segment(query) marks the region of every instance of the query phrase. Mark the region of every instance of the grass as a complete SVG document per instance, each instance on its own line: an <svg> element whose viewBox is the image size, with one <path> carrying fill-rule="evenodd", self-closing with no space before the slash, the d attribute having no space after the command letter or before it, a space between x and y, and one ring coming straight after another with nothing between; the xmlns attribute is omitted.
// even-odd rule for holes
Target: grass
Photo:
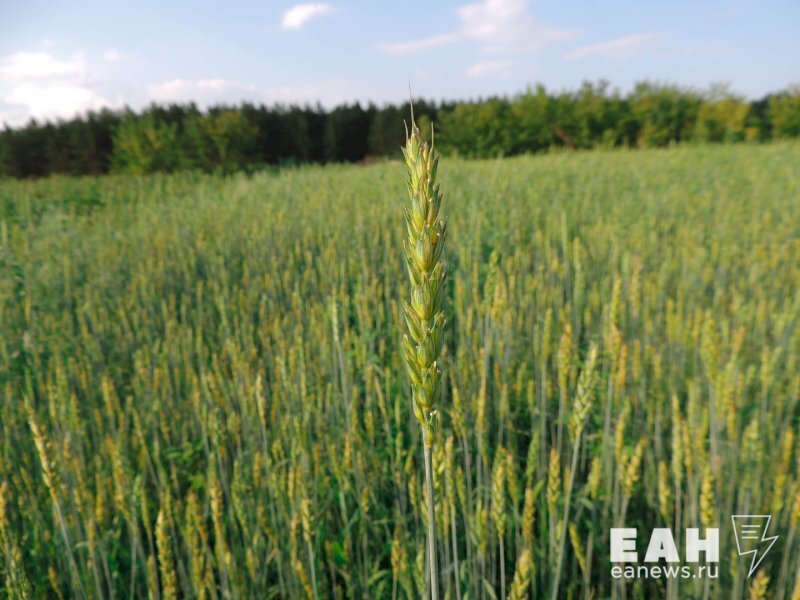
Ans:
<svg viewBox="0 0 800 600"><path fill-rule="evenodd" d="M187 175L0 183L0 579L8 597L417 598L425 594L426 513L421 428L413 415L402 347L407 274L402 254L404 184L401 164L327 166L227 178ZM475 162L447 158L439 175L447 195L449 272L438 441L432 449L440 582L444 597L492 598L504 583L509 597L622 597L723 598L799 598L800 450L797 438L800 346L800 145L685 147L660 151L581 153ZM622 582L610 578L609 527L639 527L641 547L651 528L720 526L720 579ZM779 541L750 580L749 559L736 557L730 514L768 512Z"/></svg>

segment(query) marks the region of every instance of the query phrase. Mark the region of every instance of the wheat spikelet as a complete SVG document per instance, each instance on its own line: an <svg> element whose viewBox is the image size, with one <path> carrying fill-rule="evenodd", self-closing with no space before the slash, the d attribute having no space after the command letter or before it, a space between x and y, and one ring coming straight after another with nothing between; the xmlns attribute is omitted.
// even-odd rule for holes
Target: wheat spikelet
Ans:
<svg viewBox="0 0 800 600"><path fill-rule="evenodd" d="M42 469L42 476L46 486L54 503L58 503L58 498L60 481L54 469L50 456L50 443L45 434L40 427L32 410L29 410L29 423L33 436L36 449Z"/></svg>
<svg viewBox="0 0 800 600"><path fill-rule="evenodd" d="M536 401L535 392L535 382L533 378L528 380L526 387L526 404L530 415L534 415L536 410L535 401Z"/></svg>
<svg viewBox="0 0 800 600"><path fill-rule="evenodd" d="M620 319L622 304L622 280L619 275L615 275L612 287L612 297L609 305L608 324L609 328L617 329L620 324Z"/></svg>
<svg viewBox="0 0 800 600"><path fill-rule="evenodd" d="M245 564L250 581L254 581L258 578L259 572L259 566L258 561L252 546L248 546L245 551Z"/></svg>
<svg viewBox="0 0 800 600"><path fill-rule="evenodd" d="M198 598L206 598L206 593L204 577L205 573L205 551L209 540L196 493L191 489L187 497L185 511L185 528L188 533L188 545L190 556L189 564L190 572L190 578L193 589Z"/></svg>
<svg viewBox="0 0 800 600"><path fill-rule="evenodd" d="M434 497L439 507L447 502L445 489L446 483L446 450L444 441L440 437L433 449L432 455L434 468L433 471Z"/></svg>
<svg viewBox="0 0 800 600"><path fill-rule="evenodd" d="M726 428L729 439L736 439L737 431L736 387L733 382L729 381L724 386L722 392L722 397L720 401L724 411ZM733 379L732 376L728 379Z"/></svg>
<svg viewBox="0 0 800 600"><path fill-rule="evenodd" d="M114 506L126 521L130 521L132 517L129 499L131 489L130 484L130 477L118 446L111 438L106 438L106 446L111 458Z"/></svg>
<svg viewBox="0 0 800 600"><path fill-rule="evenodd" d="M532 487L536 476L536 466L539 449L539 433L537 432L532 435L528 448L525 472L525 483L526 487Z"/></svg>
<svg viewBox="0 0 800 600"><path fill-rule="evenodd" d="M700 509L701 507L701 522L707 528L715 526L717 521L716 514L715 483L711 467L707 465L704 475L701 486Z"/></svg>
<svg viewBox="0 0 800 600"><path fill-rule="evenodd" d="M427 592L428 578L426 572L425 550L419 550L416 556L414 564L414 581L416 585L417 593L417 597L422 598L426 598L428 594Z"/></svg>
<svg viewBox="0 0 800 600"><path fill-rule="evenodd" d="M427 519L427 508L424 502L421 502L420 495L420 487L415 471L408 474L408 494L410 503L415 512L417 512L421 514L426 521Z"/></svg>
<svg viewBox="0 0 800 600"><path fill-rule="evenodd" d="M797 529L800 524L800 479L795 485L796 491L791 513L790 516L790 523L792 528Z"/></svg>
<svg viewBox="0 0 800 600"><path fill-rule="evenodd" d="M27 599L33 598L31 585L24 571L22 554L18 545L14 544L8 549L7 556L7 564L5 565L6 577L6 589L9 595L8 597Z"/></svg>
<svg viewBox="0 0 800 600"><path fill-rule="evenodd" d="M545 315L541 338L541 359L546 362L550 358L552 347L551 349L553 324L553 316L552 309L548 307L545 313Z"/></svg>
<svg viewBox="0 0 800 600"><path fill-rule="evenodd" d="M528 593L531 581L531 558L530 551L526 549L521 554L518 560L510 591L508 596L508 600L524 600L529 597Z"/></svg>
<svg viewBox="0 0 800 600"><path fill-rule="evenodd" d="M492 488L491 492L492 512L492 519L494 523L499 542L500 552L500 556L504 558L504 539L506 527L506 504L505 500L506 466L505 452L502 447L497 450L492 476ZM505 595L505 564L504 559L500 561L501 583L501 596Z"/></svg>
<svg viewBox="0 0 800 600"><path fill-rule="evenodd" d="M551 515L555 515L558 502L560 498L562 489L561 468L560 456L557 451L553 448L550 452L547 483L547 494L546 498L549 511Z"/></svg>
<svg viewBox="0 0 800 600"><path fill-rule="evenodd" d="M145 564L148 589L153 590L159 590L158 569L155 556L151 554L148 556Z"/></svg>
<svg viewBox="0 0 800 600"><path fill-rule="evenodd" d="M719 356L719 341L716 326L710 310L706 312L703 326L702 339L702 345L701 349L708 379L711 382L716 381Z"/></svg>
<svg viewBox="0 0 800 600"><path fill-rule="evenodd" d="M770 578L766 573L764 569L760 569L756 575L752 579L749 588L749 600L764 600L767 596L767 592L770 580Z"/></svg>
<svg viewBox="0 0 800 600"><path fill-rule="evenodd" d="M506 476L506 471L505 452L503 448L499 448L495 458L495 463L492 476L492 518L496 528L498 536L502 538L505 534L506 516L505 490Z"/></svg>
<svg viewBox="0 0 800 600"><path fill-rule="evenodd" d="M484 506L483 499L478 499L471 515L470 528L474 533L476 545L480 552L485 553L488 546L488 534L487 527L489 520L489 514L488 507Z"/></svg>
<svg viewBox="0 0 800 600"><path fill-rule="evenodd" d="M787 485L791 472L791 465L793 456L794 444L794 433L792 429L787 429L782 436L781 460L778 467L775 471L771 502L771 511L773 514L781 512L784 506Z"/></svg>
<svg viewBox="0 0 800 600"><path fill-rule="evenodd" d="M304 497L300 503L300 519L304 540L310 547L312 543L312 520L310 508L310 503L308 499Z"/></svg>
<svg viewBox="0 0 800 600"><path fill-rule="evenodd" d="M505 467L505 478L508 491L508 495L511 501L512 511L516 512L521 496L521 492L520 483L517 472L515 457L511 452L506 452L505 455L506 462Z"/></svg>
<svg viewBox="0 0 800 600"><path fill-rule="evenodd" d="M459 502L459 506L463 514L468 513L468 496L466 482L463 469L460 465L456 468L455 475L455 479L457 495Z"/></svg>
<svg viewBox="0 0 800 600"><path fill-rule="evenodd" d="M390 557L393 579L396 585L403 580L408 568L406 550L404 545L403 532L399 518L396 523L393 537Z"/></svg>
<svg viewBox="0 0 800 600"><path fill-rule="evenodd" d="M508 600L525 600L528 596L528 590L531 584L531 571L532 563L530 550L523 550L517 561L517 567L514 573L514 578L511 582L511 590L508 594Z"/></svg>
<svg viewBox="0 0 800 600"><path fill-rule="evenodd" d="M64 596L58 576L56 570L51 565L48 569L48 581L52 590L59 599L62 599ZM25 591L20 591L18 597L23 598L27 598ZM8 590L13 593L16 590Z"/></svg>
<svg viewBox="0 0 800 600"><path fill-rule="evenodd" d="M696 455L699 446L705 444L705 438L699 435L693 436L690 430L689 418L681 420L681 434L682 444L684 449L683 454L685 470L688 478L694 473L694 468L697 460L702 458L702 451Z"/></svg>
<svg viewBox="0 0 800 600"><path fill-rule="evenodd" d="M161 579L161 592L164 600L174 600L178 596L177 581L173 556L171 538L167 518L162 510L160 510L156 522L156 538Z"/></svg>
<svg viewBox="0 0 800 600"><path fill-rule="evenodd" d="M774 353L771 357L769 348L765 347L762 350L759 376L762 392L767 392L770 388L773 381L773 360L776 356ZM779 351L779 347L775 352Z"/></svg>
<svg viewBox="0 0 800 600"><path fill-rule="evenodd" d="M570 420L569 427L570 434L573 440L577 439L582 433L585 426L585 423L592 406L592 387L595 375L595 370L598 353L598 347L593 344L590 349L586 362L579 377Z"/></svg>
<svg viewBox="0 0 800 600"><path fill-rule="evenodd" d="M464 407L461 398L461 394L458 386L455 380L455 375L451 374L451 401L450 420L452 425L453 431L458 438L463 438L465 431L465 422Z"/></svg>
<svg viewBox="0 0 800 600"><path fill-rule="evenodd" d="M214 478L210 485L210 503L214 528L215 546L215 551L217 562L217 567L222 574L223 579L227 577L227 573L231 559L231 555L227 545L223 520L224 516L224 503L222 490L217 480Z"/></svg>
<svg viewBox="0 0 800 600"><path fill-rule="evenodd" d="M435 530L435 499L431 450L435 444L438 432L437 404L440 396L441 374L439 363L444 337L445 317L442 309L444 296L445 266L441 259L445 238L445 224L440 214L442 196L436 180L438 160L433 148L423 138L412 117L411 131L407 138L403 152L406 164L408 199L405 212L407 237L404 242L406 264L411 286L411 302L402 301L408 334L404 336L402 345L406 366L411 382L413 411L424 432L426 487L428 502L428 529L427 538L432 600L438 600L438 575Z"/></svg>
<svg viewBox="0 0 800 600"><path fill-rule="evenodd" d="M631 378L633 383L638 386L642 380L643 359L642 344L639 339L634 339L631 364ZM648 345L648 351L650 348Z"/></svg>
<svg viewBox="0 0 800 600"><path fill-rule="evenodd" d="M533 547L534 539L534 531L536 512L536 495L531 488L526 488L524 498L522 517L522 532L523 538L528 548Z"/></svg>
<svg viewBox="0 0 800 600"><path fill-rule="evenodd" d="M586 556L582 546L576 523L569 523L569 538L579 564L580 569L582 573L586 573Z"/></svg>
<svg viewBox="0 0 800 600"><path fill-rule="evenodd" d="M12 536L9 525L8 507L9 489L8 482L4 481L0 485L0 556L4 557L5 588L9 598L21 598L25 599L32 598L30 584L24 570L20 549L16 541Z"/></svg>
<svg viewBox="0 0 800 600"><path fill-rule="evenodd" d="M108 514L106 503L105 487L103 484L99 469L95 474L95 493L93 509L94 511L94 519L100 529L104 528Z"/></svg>
<svg viewBox="0 0 800 600"><path fill-rule="evenodd" d="M568 322L564 328L559 344L557 355L557 366L559 390L563 396L567 396L567 388L572 367L572 330L571 326Z"/></svg>
<svg viewBox="0 0 800 600"><path fill-rule="evenodd" d="M783 442L782 447L782 469L788 473L789 473L791 466L795 443L795 434L794 429L789 428L784 431L782 438Z"/></svg>
<svg viewBox="0 0 800 600"><path fill-rule="evenodd" d="M614 455L617 465L620 466L623 464L624 460L623 450L625 446L625 431L630 410L627 404L622 411L618 419L615 431L615 438Z"/></svg>
<svg viewBox="0 0 800 600"><path fill-rule="evenodd" d="M455 458L454 439L452 435L449 435L444 445L444 459L441 463L444 469L445 497L445 501L451 510L456 511L456 475Z"/></svg>
<svg viewBox="0 0 800 600"><path fill-rule="evenodd" d="M293 564L294 570L297 575L298 579L307 599L312 600L314 597L312 586L303 564L298 558Z"/></svg>
<svg viewBox="0 0 800 600"><path fill-rule="evenodd" d="M619 344L618 352L614 359L616 363L616 369L614 379L615 388L622 393L625 387L627 376L628 350L627 344L623 342Z"/></svg>
<svg viewBox="0 0 800 600"><path fill-rule="evenodd" d="M50 443L37 421L36 416L32 408L28 405L28 423L32 432L37 453L42 470L42 476L49 493L57 520L65 546L70 567L73 585L85 597L85 592L78 573L78 567L72 549L72 545L59 498L60 478L50 457Z"/></svg>
<svg viewBox="0 0 800 600"><path fill-rule="evenodd" d="M672 443L672 458L671 467L672 473L675 483L676 491L681 488L683 477L684 450L683 437L683 422L679 402L677 396L673 395L672 400L672 421L671 425Z"/></svg>
<svg viewBox="0 0 800 600"><path fill-rule="evenodd" d="M666 462L661 460L658 466L658 489L659 511L661 515L666 523L671 523L673 506L672 492L669 480L669 471Z"/></svg>
<svg viewBox="0 0 800 600"><path fill-rule="evenodd" d="M590 498L595 499L598 497L602 475L602 460L598 457L594 457L591 462L589 474L587 480L587 492Z"/></svg>
<svg viewBox="0 0 800 600"><path fill-rule="evenodd" d="M627 496L632 496L636 485L640 479L641 475L641 468L644 450L646 445L646 441L643 437L637 444L632 455L625 468L622 479L622 485L623 493Z"/></svg>
<svg viewBox="0 0 800 600"><path fill-rule="evenodd" d="M795 577L795 583L793 592L790 600L800 600L800 565L798 565L797 570Z"/></svg>
<svg viewBox="0 0 800 600"><path fill-rule="evenodd" d="M9 528L8 509L9 486L7 481L3 481L0 485L0 540L6 537Z"/></svg>
<svg viewBox="0 0 800 600"><path fill-rule="evenodd" d="M403 347L406 366L411 379L414 414L426 432L425 445L432 447L436 438L436 405L439 399L441 374L438 362L444 339L445 318L442 309L444 295L445 267L441 259L445 238L445 224L440 214L442 196L436 181L438 160L432 148L424 140L414 122L403 151L406 164L409 201L406 206L406 219L407 237L404 243L407 268L412 290L410 303L403 301L404 312L409 335L403 337Z"/></svg>

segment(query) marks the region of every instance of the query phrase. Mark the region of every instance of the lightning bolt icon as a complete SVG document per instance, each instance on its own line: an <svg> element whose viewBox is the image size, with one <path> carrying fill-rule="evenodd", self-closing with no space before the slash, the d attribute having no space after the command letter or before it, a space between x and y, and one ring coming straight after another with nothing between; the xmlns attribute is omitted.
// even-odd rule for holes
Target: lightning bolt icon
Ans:
<svg viewBox="0 0 800 600"><path fill-rule="evenodd" d="M748 574L748 578L753 574L777 540L779 536L766 537L772 515L733 515L732 519L738 552L739 556L752 555L751 565Z"/></svg>

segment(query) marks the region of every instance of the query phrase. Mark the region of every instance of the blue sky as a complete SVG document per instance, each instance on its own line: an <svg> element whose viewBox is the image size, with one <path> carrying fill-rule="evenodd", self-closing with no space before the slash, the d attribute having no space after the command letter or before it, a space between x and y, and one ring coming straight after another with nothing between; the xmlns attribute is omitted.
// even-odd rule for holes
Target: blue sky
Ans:
<svg viewBox="0 0 800 600"><path fill-rule="evenodd" d="M151 102L194 101L201 105L247 100L268 103L320 103L329 107L345 101L399 102L407 98L409 82L415 95L435 99L460 99L518 92L539 81L551 89L574 89L584 80L606 79L623 91L644 78L706 89L712 83L727 83L734 92L753 98L800 82L800 1L625 0L495 0L371 2L363 0L335 0L302 4L287 2L195 2L86 0L82 1L0 0L0 121L18 126L31 117L53 119L104 106L143 106Z"/></svg>

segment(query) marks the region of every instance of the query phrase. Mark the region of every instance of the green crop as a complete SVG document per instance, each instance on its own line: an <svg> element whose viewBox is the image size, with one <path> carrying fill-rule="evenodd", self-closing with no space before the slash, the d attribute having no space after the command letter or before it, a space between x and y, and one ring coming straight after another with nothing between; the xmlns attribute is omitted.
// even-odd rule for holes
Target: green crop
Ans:
<svg viewBox="0 0 800 600"><path fill-rule="evenodd" d="M437 178L446 192L448 285L411 306L412 333L406 345L410 271L403 244L444 233L438 220L409 213L415 230L403 227L404 163L310 167L227 177L192 174L0 182L0 598L421 598L427 590L426 532L432 515L441 595L446 598L541 597L800 598L800 448L797 434L800 418L800 145L774 144L555 154L487 161L443 159ZM638 527L640 555L650 529L720 526L719 579L623 581L610 577L609 528ZM730 514L772 514L770 533L781 538L748 580L749 558L737 556ZM434 409L439 418L432 447L432 494L425 491L423 440ZM447 329L436 327L437 342L425 348L438 314L448 315ZM409 346L418 361L420 381L408 381ZM419 365L439 382L428 394ZM423 315L430 331L412 330ZM413 414L414 397L426 427Z"/></svg>

